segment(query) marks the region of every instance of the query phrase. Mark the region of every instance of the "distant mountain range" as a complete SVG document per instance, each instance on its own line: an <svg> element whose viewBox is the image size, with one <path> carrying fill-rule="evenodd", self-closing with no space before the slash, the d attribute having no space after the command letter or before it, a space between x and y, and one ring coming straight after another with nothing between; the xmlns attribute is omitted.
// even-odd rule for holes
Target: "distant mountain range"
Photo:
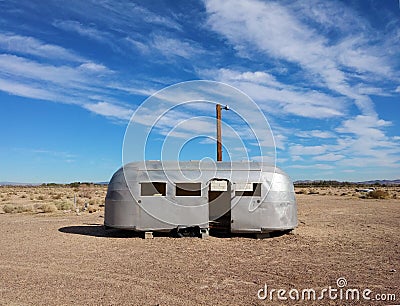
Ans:
<svg viewBox="0 0 400 306"><path fill-rule="evenodd" d="M395 179L397 180L374 180L355 182L348 182L353 184L368 185L380 184L383 185L400 185L400 179ZM299 180L294 182L295 186L297 184L317 184L323 182L332 183L333 185L343 183L339 181L317 180ZM29 183L9 182L0 182L0 186L36 186L43 185L40 183ZM96 182L93 184L100 185L108 185L108 182ZM65 184L68 185L68 183Z"/></svg>
<svg viewBox="0 0 400 306"><path fill-rule="evenodd" d="M0 186L39 186L43 184L44 183L26 183L14 182L10 182L4 181L6 182L0 182ZM95 182L92 184L101 185L108 185L108 182ZM69 183L65 183L65 186L66 185L70 184ZM64 185L64 184L55 184L58 185Z"/></svg>
<svg viewBox="0 0 400 306"><path fill-rule="evenodd" d="M0 186L37 186L42 184L36 183L26 183L10 182L0 182Z"/></svg>
<svg viewBox="0 0 400 306"><path fill-rule="evenodd" d="M376 184L387 185L399 185L400 183L400 179L395 179L397 180L374 180L355 182L348 182L350 183L364 185L372 185ZM327 181L321 180L297 180L299 181L295 181L294 184L317 184L323 182L332 182L333 184L337 183L338 184L343 183L339 181L333 181L325 180Z"/></svg>
<svg viewBox="0 0 400 306"><path fill-rule="evenodd" d="M379 184L384 185L382 184L389 185L395 185L400 184L400 179L395 179L397 180L375 180L360 182L356 182L359 184L364 184L368 185L369 184Z"/></svg>

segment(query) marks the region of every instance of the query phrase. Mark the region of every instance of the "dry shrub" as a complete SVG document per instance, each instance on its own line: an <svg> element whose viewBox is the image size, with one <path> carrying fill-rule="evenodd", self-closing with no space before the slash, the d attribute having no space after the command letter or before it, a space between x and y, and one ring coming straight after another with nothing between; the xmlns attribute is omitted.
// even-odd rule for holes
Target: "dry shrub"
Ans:
<svg viewBox="0 0 400 306"><path fill-rule="evenodd" d="M33 212L34 208L33 205L29 204L31 205L24 205L22 208L23 212Z"/></svg>
<svg viewBox="0 0 400 306"><path fill-rule="evenodd" d="M55 204L58 210L71 210L72 208L72 204L67 202L60 202L62 203L57 203Z"/></svg>
<svg viewBox="0 0 400 306"><path fill-rule="evenodd" d="M54 194L52 197L52 199L61 199L62 198L62 194Z"/></svg>
<svg viewBox="0 0 400 306"><path fill-rule="evenodd" d="M46 213L49 213L57 211L57 209L56 205L52 204L44 204L41 206L41 210Z"/></svg>
<svg viewBox="0 0 400 306"><path fill-rule="evenodd" d="M45 200L45 197L42 195L41 194L38 198L38 200Z"/></svg>
<svg viewBox="0 0 400 306"><path fill-rule="evenodd" d="M315 194L319 194L319 192L311 189L312 190L309 190L308 194L311 195Z"/></svg>
<svg viewBox="0 0 400 306"><path fill-rule="evenodd" d="M297 194L305 194L306 193L305 190L301 189L301 190L294 192Z"/></svg>
<svg viewBox="0 0 400 306"><path fill-rule="evenodd" d="M381 190L375 190L377 191L372 191L367 194L366 196L367 198L378 199L386 199L390 196L388 192Z"/></svg>
<svg viewBox="0 0 400 306"><path fill-rule="evenodd" d="M94 207L90 205L89 204L88 211L89 213L93 213L97 211L98 210Z"/></svg>
<svg viewBox="0 0 400 306"><path fill-rule="evenodd" d="M6 213L13 213L15 208L15 206L10 204L7 204L3 206L3 211Z"/></svg>
<svg viewBox="0 0 400 306"><path fill-rule="evenodd" d="M77 206L80 205L84 204L85 201L84 200L80 198L76 198L76 204Z"/></svg>
<svg viewBox="0 0 400 306"><path fill-rule="evenodd" d="M15 212L19 213L28 212L32 212L33 210L33 206L31 205L18 205L20 206L15 207Z"/></svg>
<svg viewBox="0 0 400 306"><path fill-rule="evenodd" d="M97 203L96 199L90 199L89 201L89 205L96 205Z"/></svg>

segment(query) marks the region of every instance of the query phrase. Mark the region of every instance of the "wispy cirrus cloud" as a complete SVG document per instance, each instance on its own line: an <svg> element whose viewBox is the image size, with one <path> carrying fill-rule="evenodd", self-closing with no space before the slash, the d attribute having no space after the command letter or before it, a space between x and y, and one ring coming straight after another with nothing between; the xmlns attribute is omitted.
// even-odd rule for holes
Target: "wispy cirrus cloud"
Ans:
<svg viewBox="0 0 400 306"><path fill-rule="evenodd" d="M208 23L214 31L222 34L238 51L251 49L263 52L267 56L293 63L311 73L305 74L315 84L345 96L354 101L362 113L371 115L375 113L372 101L366 96L361 94L352 87L352 79L371 73L376 77L381 76L381 78L393 77L394 73L391 68L390 59L382 54L381 48L375 48L372 40L355 35L347 35L341 31L343 39L335 41L317 32L307 23L302 20L301 15L289 6L283 6L279 2L239 1L222 2L211 0L206 2L206 7L208 14ZM327 12L315 5L313 10L307 9L315 16L319 16L321 20L326 20L324 16ZM355 14L353 19L360 20ZM338 7L335 11L341 11ZM352 13L346 10L347 14Z"/></svg>
<svg viewBox="0 0 400 306"><path fill-rule="evenodd" d="M102 116L116 118L116 119L129 120L133 113L133 110L129 109L129 108L113 104L106 102L102 101L104 102L90 103L84 104L83 107L88 110L92 112Z"/></svg>
<svg viewBox="0 0 400 306"><path fill-rule="evenodd" d="M110 39L110 35L107 35L107 33L103 31L99 31L98 29L93 26L86 26L84 25L80 22L73 20L57 20L53 22L53 26L54 26L63 30L75 32L82 36L102 42L105 42Z"/></svg>
<svg viewBox="0 0 400 306"><path fill-rule="evenodd" d="M51 60L57 60L77 62L84 62L86 61L83 57L78 55L73 51L64 48L53 44L46 43L33 37L23 36L11 33L0 33L0 49L6 52L11 53L15 53L25 55L32 55L36 57L45 58Z"/></svg>
<svg viewBox="0 0 400 306"><path fill-rule="evenodd" d="M46 89L41 88L36 85L29 83L24 83L20 81L14 81L4 78L0 78L0 90L6 92L10 94L27 98L30 98L51 101L56 101L62 98L58 95Z"/></svg>
<svg viewBox="0 0 400 306"><path fill-rule="evenodd" d="M336 136L336 134L330 131L316 130L306 130L304 131L299 131L295 132L295 135L299 137L306 138L320 138L324 139L335 138Z"/></svg>
<svg viewBox="0 0 400 306"><path fill-rule="evenodd" d="M132 112L128 106L115 99L113 93L113 87L108 85L113 81L114 73L104 65L92 62L57 65L47 63L43 63L19 56L8 54L0 54L0 90L15 95L23 97L44 100L58 103L73 104L79 105L87 110L106 117L115 118L128 121Z"/></svg>
<svg viewBox="0 0 400 306"><path fill-rule="evenodd" d="M186 60L190 60L202 54L206 54L206 50L199 44L193 40L187 39L178 38L170 34L165 33L163 34L154 34L147 37L142 37L141 40L135 39L131 37L126 37L125 40L131 47L139 52L144 55L156 55L160 54L164 57L169 59L178 57Z"/></svg>
<svg viewBox="0 0 400 306"><path fill-rule="evenodd" d="M199 70L200 75L214 79L218 81L230 84L240 89L252 97L261 107L266 113L280 115L294 115L303 117L324 119L344 115L346 108L346 100L341 97L335 97L312 89L302 88L294 85L290 85L277 81L275 77L267 72L259 71L246 71L242 72L230 69L226 69L222 68L217 70Z"/></svg>
<svg viewBox="0 0 400 306"><path fill-rule="evenodd" d="M399 42L394 39L399 33L392 29L386 34L377 35L373 27L357 13L341 3L315 0L290 4L276 1L263 2L255 0L222 2L213 0L206 0L205 4L208 15L207 23L213 31L224 37L229 45L234 47L238 55L249 60L253 54L263 54L266 61L274 60L291 69L292 75L288 83L288 71L283 75L278 71L249 71L241 67L238 71L227 69L212 69L203 74L238 87L255 99L267 114L294 118L293 115L306 118L319 119L339 118L343 121L322 125L330 130L318 129L300 130L293 127L280 129L283 136L287 138L288 153L292 161L302 161L303 165L299 165L299 169L307 163L313 164L317 161L329 163L335 163L339 166L350 166L348 156L354 162L354 166L380 159L386 161L378 163L387 166L399 167L399 144L386 135L390 122L380 119L371 96L388 96L399 90L388 86L387 80L398 82L399 76L393 64L393 44L399 47ZM359 109L359 115L351 109L353 104ZM301 143L293 137L293 134L300 138ZM278 120L274 120L277 127L281 125ZM321 167L328 170L331 166Z"/></svg>

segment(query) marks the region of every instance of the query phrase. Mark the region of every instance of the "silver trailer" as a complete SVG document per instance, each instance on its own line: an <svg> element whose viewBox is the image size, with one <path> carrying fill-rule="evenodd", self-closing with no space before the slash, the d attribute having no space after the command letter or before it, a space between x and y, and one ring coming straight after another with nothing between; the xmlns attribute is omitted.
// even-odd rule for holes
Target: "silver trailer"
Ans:
<svg viewBox="0 0 400 306"><path fill-rule="evenodd" d="M146 232L161 231L184 231L188 229L193 229L206 236L209 229L218 229L233 233L254 233L259 234L290 230L297 226L297 206L295 198L294 187L288 175L276 167L256 162L229 162L195 161L180 162L147 161L130 163L122 167L114 174L109 183L105 203L105 218L104 225L108 227Z"/></svg>

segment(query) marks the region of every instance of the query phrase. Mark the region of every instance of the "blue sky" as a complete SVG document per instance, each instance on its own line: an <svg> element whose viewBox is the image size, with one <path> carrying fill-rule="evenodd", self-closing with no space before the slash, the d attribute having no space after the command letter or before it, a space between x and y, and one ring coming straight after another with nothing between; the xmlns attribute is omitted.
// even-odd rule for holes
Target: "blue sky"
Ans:
<svg viewBox="0 0 400 306"><path fill-rule="evenodd" d="M202 79L222 82L237 87L254 100L265 115L272 129L277 147L277 164L294 179L331 179L355 181L373 179L400 179L400 15L399 2L394 0L324 1L216 1L24 1L0 0L0 126L2 133L0 145L0 181L34 182L107 181L122 163L122 148L125 131L131 116L146 99L157 91L179 82ZM178 157L184 159L215 158L215 144L208 139L192 138L201 134L200 125L194 125L173 137L189 140ZM147 143L149 157L158 158L159 143ZM246 153L255 160L260 152L249 147ZM223 112L225 122L234 122L234 115ZM202 112L191 111L192 117L201 116Z"/></svg>

